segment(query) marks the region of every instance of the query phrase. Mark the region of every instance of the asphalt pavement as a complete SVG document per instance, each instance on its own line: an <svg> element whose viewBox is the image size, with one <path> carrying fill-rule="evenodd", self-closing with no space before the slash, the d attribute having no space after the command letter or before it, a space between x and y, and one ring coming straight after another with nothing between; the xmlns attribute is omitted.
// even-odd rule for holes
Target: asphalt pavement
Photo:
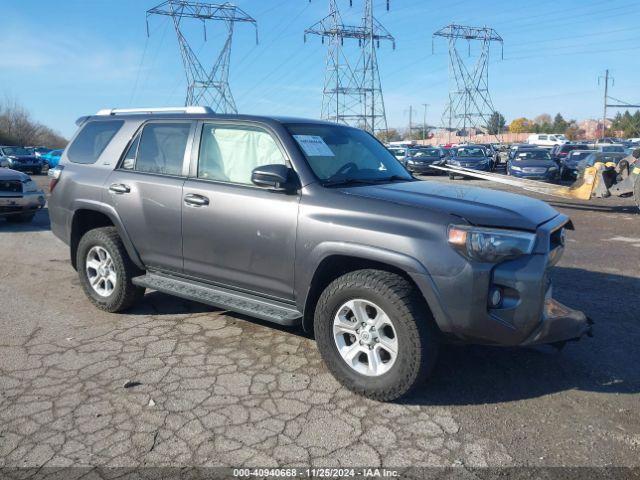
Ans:
<svg viewBox="0 0 640 480"><path fill-rule="evenodd" d="M68 248L51 234L46 208L28 226L0 222L0 466L160 466L164 465L291 466L640 466L640 217L630 200L617 198L584 202L545 198L555 207L572 218L576 230L569 233L565 255L553 272L555 297L569 306L583 310L595 321L595 336L566 346L561 352L547 346L522 349L445 346L432 379L408 399L386 404L363 399L342 388L324 368L314 342L296 329L289 329L150 291L138 307L125 314L108 314L91 307L68 260ZM479 180L455 180L460 184L514 190ZM427 177L428 181L450 181L445 177ZM34 177L44 186L47 177Z"/></svg>

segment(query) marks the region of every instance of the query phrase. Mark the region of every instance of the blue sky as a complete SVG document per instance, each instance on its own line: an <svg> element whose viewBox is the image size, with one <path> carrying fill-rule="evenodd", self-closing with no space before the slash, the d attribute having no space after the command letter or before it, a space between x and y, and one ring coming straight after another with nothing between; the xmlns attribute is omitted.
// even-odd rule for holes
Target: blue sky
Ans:
<svg viewBox="0 0 640 480"><path fill-rule="evenodd" d="M431 52L431 33L451 22L495 28L505 39L505 59L501 61L498 47L492 52L490 83L494 105L508 118L562 112L567 118L596 118L602 114L602 89L597 79L609 67L616 81L610 95L631 102L640 102L640 26L640 3L636 0L540 0L536 2L495 0L391 0L391 11L384 9L385 0L375 0L376 16L396 38L397 49L383 44L378 52L389 125L401 128L407 126L409 104L417 111L415 121L422 121L422 104L429 103L428 123L439 123L448 91L447 48L442 41L436 43L435 54ZM18 100L39 120L68 136L74 132L76 117L109 107L182 105L186 86L176 39L168 17L151 18L149 39L146 34L145 11L161 2L157 0L0 0L0 96ZM319 117L326 47L316 37L303 42L303 30L327 14L328 0L238 0L234 2L257 19L261 44L257 45L250 25L238 25L235 32L230 76L232 89L240 112ZM208 42L204 42L201 26L195 21L186 31L193 48L208 66L222 37L213 25L208 30ZM345 22L358 22L362 0L355 0L351 9L348 0L339 0Z"/></svg>

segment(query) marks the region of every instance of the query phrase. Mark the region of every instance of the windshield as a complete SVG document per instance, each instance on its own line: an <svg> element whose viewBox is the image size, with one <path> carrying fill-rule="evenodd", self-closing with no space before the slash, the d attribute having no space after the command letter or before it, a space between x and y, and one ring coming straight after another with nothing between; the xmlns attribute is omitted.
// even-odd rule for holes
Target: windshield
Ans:
<svg viewBox="0 0 640 480"><path fill-rule="evenodd" d="M417 158L439 158L440 156L440 151L436 149L420 149L422 150L418 150L413 153L412 157Z"/></svg>
<svg viewBox="0 0 640 480"><path fill-rule="evenodd" d="M458 148L456 152L456 157L485 157L485 152L484 148L480 147L464 147L462 148Z"/></svg>
<svg viewBox="0 0 640 480"><path fill-rule="evenodd" d="M2 150L5 156L6 155L30 155L29 151L26 149L22 147L3 147Z"/></svg>
<svg viewBox="0 0 640 480"><path fill-rule="evenodd" d="M314 174L324 183L355 180L372 182L398 179L405 180L412 180L411 176L392 154L378 141L370 134L362 130L345 126L317 124L291 124L286 126L298 144Z"/></svg>
<svg viewBox="0 0 640 480"><path fill-rule="evenodd" d="M624 147L620 146L602 146L601 149L602 152L624 152Z"/></svg>
<svg viewBox="0 0 640 480"><path fill-rule="evenodd" d="M550 160L551 158L549 153L545 151L537 150L533 150L529 151L524 151L518 154L517 159L520 160Z"/></svg>
<svg viewBox="0 0 640 480"><path fill-rule="evenodd" d="M569 157L570 160L575 161L579 161L589 156L589 155L594 152L584 151L575 151L577 152L572 152Z"/></svg>

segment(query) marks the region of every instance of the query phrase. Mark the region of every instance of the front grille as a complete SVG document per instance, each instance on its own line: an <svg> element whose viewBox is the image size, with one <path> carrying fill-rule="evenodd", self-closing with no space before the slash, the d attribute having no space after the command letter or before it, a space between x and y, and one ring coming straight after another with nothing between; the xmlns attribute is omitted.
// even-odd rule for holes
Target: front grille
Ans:
<svg viewBox="0 0 640 480"><path fill-rule="evenodd" d="M19 193L23 192L22 191L22 182L20 181L1 181L0 179L0 192Z"/></svg>

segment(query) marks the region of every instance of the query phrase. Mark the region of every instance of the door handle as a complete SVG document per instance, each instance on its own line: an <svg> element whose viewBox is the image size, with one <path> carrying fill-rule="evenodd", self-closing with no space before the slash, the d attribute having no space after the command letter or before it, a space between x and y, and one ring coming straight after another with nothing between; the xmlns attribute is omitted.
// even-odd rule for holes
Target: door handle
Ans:
<svg viewBox="0 0 640 480"><path fill-rule="evenodd" d="M184 200L185 204L192 206L198 207L205 206L209 205L209 198L201 195L189 193L190 194L185 195Z"/></svg>
<svg viewBox="0 0 640 480"><path fill-rule="evenodd" d="M122 194L129 193L131 190L129 186L124 184L114 184L110 185L109 190L111 193L118 194Z"/></svg>

